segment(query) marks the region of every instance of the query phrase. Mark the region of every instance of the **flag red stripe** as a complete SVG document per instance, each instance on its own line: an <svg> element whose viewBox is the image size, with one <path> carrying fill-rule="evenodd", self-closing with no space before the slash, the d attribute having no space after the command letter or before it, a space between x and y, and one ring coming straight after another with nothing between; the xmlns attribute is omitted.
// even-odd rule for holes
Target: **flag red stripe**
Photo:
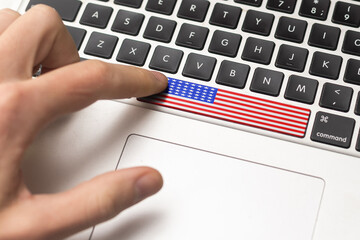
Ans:
<svg viewBox="0 0 360 240"><path fill-rule="evenodd" d="M308 115L308 113L301 112L294 110L281 107L268 104L261 103L249 100L243 99L236 97L225 95L218 92L217 95L218 96L229 98L240 101L245 102L246 102L258 105L264 106L275 109L297 114L304 116ZM239 104L238 102L234 102L232 103ZM309 112L309 110L306 111ZM231 100L226 100L229 101ZM292 106L287 106L290 107Z"/></svg>
<svg viewBox="0 0 360 240"><path fill-rule="evenodd" d="M259 116L255 116L250 114L244 113L240 113L232 110L226 109L220 107L216 107L216 105L220 105L219 103L210 105L207 105L196 101L196 105L198 105L209 108L227 112L232 113L238 115L250 117L259 119L260 120L264 120L268 122L271 122L279 124L306 130L306 127L307 123L301 122L297 122L298 123L302 125L302 126L291 124L293 123L297 123L291 119L285 119L287 122L285 122L275 120L278 119L280 120L282 118L275 116L271 116L270 114L271 117L276 118L276 119L274 119L270 119ZM172 96L167 96L166 99L171 99L180 101L192 104L194 104L195 103L185 99L179 98ZM162 100L161 98L156 98L156 97L153 99ZM246 109L245 110L247 112L251 112ZM286 123L289 122L293 122L292 123ZM231 106L226 106L229 107L233 107Z"/></svg>
<svg viewBox="0 0 360 240"><path fill-rule="evenodd" d="M218 89L218 93L221 92L222 92L226 93L243 97L248 98L265 102L272 103L278 105L280 105L285 107L294 108L303 111L309 112L309 109L304 108L290 105L288 104L281 103L274 101L260 98L253 96L243 94L230 91L222 89Z"/></svg>
<svg viewBox="0 0 360 240"><path fill-rule="evenodd" d="M152 102L149 98L145 99L144 98L139 100L146 102L157 105L171 108L192 113L198 114L209 117L227 121L243 125L254 127L279 133L293 136L298 137L304 137L305 132L299 132L300 134L293 133L285 131L278 130L270 128L268 128L264 126L253 125L253 124L243 122L230 119L223 118L218 116L208 115L210 114L201 113L194 111L177 107L173 106L169 106L169 105L153 101Z"/></svg>
<svg viewBox="0 0 360 240"><path fill-rule="evenodd" d="M303 134L304 134L305 130L305 128L304 127L304 131L301 131L290 128L279 126L273 124L265 123L259 121L248 119L243 118L238 116L232 116L232 115L219 112L201 108L191 105L184 104L165 99L154 99L164 103L168 103L180 106L187 108L190 108L195 109L200 111L204 111L218 115L221 115L232 118L235 118L239 120L256 123L261 125L265 125L266 126L280 129L298 133ZM203 113L196 112L199 114L204 115ZM183 109L181 110L190 111L187 109ZM166 105L169 107L174 107L172 106ZM222 117L218 117L216 118L220 118ZM243 124L245 123L240 122ZM212 115L211 115L211 116L215 117ZM287 124L282 124L285 125Z"/></svg>
<svg viewBox="0 0 360 240"><path fill-rule="evenodd" d="M300 117L298 116L285 113L271 110L272 109L268 109L260 108L252 105L244 104L240 104L243 106L268 112L277 114L285 116L291 117L292 118L286 118L271 114L258 111L250 110L251 109L242 108L231 105L224 104L219 102L215 100L214 104L212 105L217 105L231 108L256 114L258 114L283 120L305 125L307 124L308 118ZM173 99L180 99L173 96L167 95L161 95L166 98ZM306 121L306 122L297 121L297 120L290 119L294 118L298 119ZM238 102L236 102L228 101L233 104L240 105ZM228 110L226 109L226 111L230 111ZM200 103L195 103L198 104Z"/></svg>

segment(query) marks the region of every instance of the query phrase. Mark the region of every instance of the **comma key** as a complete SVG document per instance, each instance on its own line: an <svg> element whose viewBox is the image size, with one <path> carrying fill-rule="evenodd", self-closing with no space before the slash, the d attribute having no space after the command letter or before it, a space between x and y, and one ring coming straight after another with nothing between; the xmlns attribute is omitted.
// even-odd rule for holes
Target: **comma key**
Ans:
<svg viewBox="0 0 360 240"><path fill-rule="evenodd" d="M353 133L355 124L355 120L351 118L344 117L324 112L317 112L311 136L311 140L322 143L344 148L350 148Z"/></svg>

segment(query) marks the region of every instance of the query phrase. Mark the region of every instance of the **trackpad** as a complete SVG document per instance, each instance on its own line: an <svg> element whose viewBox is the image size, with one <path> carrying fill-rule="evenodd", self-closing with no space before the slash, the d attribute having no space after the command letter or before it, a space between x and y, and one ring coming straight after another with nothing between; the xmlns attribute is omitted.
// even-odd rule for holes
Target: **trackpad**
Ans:
<svg viewBox="0 0 360 240"><path fill-rule="evenodd" d="M123 168L142 165L154 167L162 173L164 180L164 187L158 194L123 212L114 219L95 228L92 239L111 240L115 239L130 240L147 240L151 239L164 240L204 239L208 240L229 239L245 239L249 240L262 239L310 240L313 233L324 187L324 183L321 179L257 164L212 153L138 136L132 135L128 140L119 164L119 168Z"/></svg>

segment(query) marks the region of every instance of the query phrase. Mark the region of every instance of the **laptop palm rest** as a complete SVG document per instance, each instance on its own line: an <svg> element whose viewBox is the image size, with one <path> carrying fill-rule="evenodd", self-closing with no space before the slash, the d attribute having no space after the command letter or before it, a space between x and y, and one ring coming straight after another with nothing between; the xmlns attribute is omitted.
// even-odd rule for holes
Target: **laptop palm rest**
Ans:
<svg viewBox="0 0 360 240"><path fill-rule="evenodd" d="M162 172L164 180L164 187L157 195L123 212L114 219L106 223L96 226L91 239L111 240L115 239L130 240L154 239L161 240L177 239L181 240L188 239L278 239L306 240L312 238L324 186L324 181L318 178L249 162L153 139L132 134L128 139L120 160L118 168L123 168L141 165L151 166Z"/></svg>

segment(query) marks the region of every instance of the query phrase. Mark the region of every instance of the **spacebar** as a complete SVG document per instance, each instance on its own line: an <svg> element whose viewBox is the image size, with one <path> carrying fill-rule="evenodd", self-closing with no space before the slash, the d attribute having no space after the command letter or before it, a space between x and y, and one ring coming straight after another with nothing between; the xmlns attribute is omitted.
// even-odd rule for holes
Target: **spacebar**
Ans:
<svg viewBox="0 0 360 240"><path fill-rule="evenodd" d="M295 106L248 95L226 90L176 79L168 78L169 84L167 89L162 93L148 97L139 99L141 101L180 110L244 125L250 126L302 138L305 134L311 110Z"/></svg>

